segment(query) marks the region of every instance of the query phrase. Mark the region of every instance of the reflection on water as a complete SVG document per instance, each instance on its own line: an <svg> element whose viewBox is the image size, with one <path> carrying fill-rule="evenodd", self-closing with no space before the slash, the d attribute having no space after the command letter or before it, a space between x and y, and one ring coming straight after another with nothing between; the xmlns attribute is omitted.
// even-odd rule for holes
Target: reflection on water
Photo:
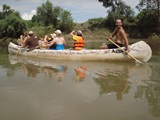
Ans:
<svg viewBox="0 0 160 120"><path fill-rule="evenodd" d="M75 78L76 81L80 81L84 80L85 76L85 73L86 67L80 66L77 68L75 68L76 75Z"/></svg>
<svg viewBox="0 0 160 120"><path fill-rule="evenodd" d="M14 55L10 55L9 58L11 64L13 65L19 63L20 63L22 67L22 71L29 77L30 77L34 80L36 80L36 76L39 74L43 74L45 75L45 79L51 80L54 76L56 78L58 82L62 82L63 76L64 78L68 67L65 65L59 65L52 62L46 61L41 60L32 58L30 59L25 58L21 57L18 57Z"/></svg>
<svg viewBox="0 0 160 120"><path fill-rule="evenodd" d="M115 92L116 94L117 100L122 100L122 95L126 93L128 93L129 88L130 90L130 85L128 84L135 84L139 86L147 86L147 82L150 82L150 78L152 74L152 72L149 66L145 64L134 65L130 64L131 65L125 64L121 65L122 63L118 64L106 64L108 65L107 69L104 70L105 74L103 75L98 75L101 77L95 78L94 78L96 83L100 86L100 94L112 94L110 93Z"/></svg>
<svg viewBox="0 0 160 120"><path fill-rule="evenodd" d="M42 72L44 72L46 77L51 79L54 75L55 76L57 80L57 81L61 82L63 78L64 77L65 77L67 69L67 66L65 66L61 65L54 68L50 67L46 66L48 67L43 67L42 70Z"/></svg>
<svg viewBox="0 0 160 120"><path fill-rule="evenodd" d="M158 120L160 117L160 84L159 77L160 65L157 61L160 57L154 56L148 64L140 64L120 62L93 62L69 61L47 60L32 58L28 58L17 56L2 57L4 58L0 60L0 67L1 71L0 76L1 77L0 84L0 119L10 120L12 118L14 120L18 120L26 118L26 120L36 120L34 119L43 120L45 119L50 120L56 119L75 120L93 120L102 119L117 120L121 119L126 120L143 120L141 119L150 120Z"/></svg>
<svg viewBox="0 0 160 120"><path fill-rule="evenodd" d="M99 95L116 93L117 100L122 100L123 98L123 94L128 93L129 89L130 89L130 85L134 84L140 87L140 86L147 87L152 83L151 79L152 71L148 64L140 64L136 65L135 63L111 63L113 62L107 63L101 63L97 64L93 62L83 62L57 61L47 60L32 58L19 57L13 56L9 56L10 62L12 64L20 63L22 67L23 72L29 77L33 78L31 79L36 79L36 76L40 74L44 74L46 80L50 80L54 78L59 82L61 83L68 73L69 78L75 81L84 81L85 79L86 74L92 77L95 82L99 87Z"/></svg>
<svg viewBox="0 0 160 120"><path fill-rule="evenodd" d="M68 94L66 95L73 100L70 101L74 102L77 101L79 105L76 108L77 111L70 119L74 118L76 114L80 112L84 116L85 114L82 110L87 112L84 103L89 103L93 106L102 105L106 106L101 108L103 111L108 111L107 107L112 108L111 106L116 107L117 102L115 100L119 101L124 102L126 107L127 111L133 112L134 111L135 115L140 114L135 112L137 108L138 106L138 111L144 111L148 118L160 118L160 107L158 107L160 103L159 92L159 88L153 80L152 82L152 71L151 67L147 64L140 64L136 65L135 63L124 63L112 62L108 63L102 62L88 62L66 61L57 61L47 60L32 58L28 58L17 56L19 57L13 56L9 56L10 63L15 66L20 65L24 74L27 75L27 79L31 78L33 80L40 80L39 76L44 80L56 80L57 83L61 83L61 86L66 90L71 92L69 93L65 91L62 95ZM127 118L133 117L140 120L140 118L146 116L141 113L140 117L134 117L128 113ZM63 111L64 114L71 114L65 111L65 108L61 108L61 112L56 114L60 114ZM117 113L112 111L113 112L109 114L116 114L120 115L122 114L118 109ZM147 105L151 115L145 111L143 107L147 108ZM101 115L101 113L99 117L105 118L109 115ZM68 102L62 105L67 106L72 103ZM63 107L58 102L53 105L56 105ZM88 116L90 118L94 120L96 117ZM109 102L101 102L106 99ZM68 109L73 112L76 109ZM83 109L79 109L80 106L83 106ZM57 89L57 94L61 94ZM61 95L62 99L67 98L62 96ZM96 109L94 112L99 113ZM133 111L129 111L132 107ZM53 88L56 88L55 84ZM139 107L142 104L142 108ZM110 115L109 118L113 118ZM79 117L81 119L84 117ZM72 93L73 95L69 96ZM42 78L42 74L44 77ZM79 84L73 84L78 83Z"/></svg>

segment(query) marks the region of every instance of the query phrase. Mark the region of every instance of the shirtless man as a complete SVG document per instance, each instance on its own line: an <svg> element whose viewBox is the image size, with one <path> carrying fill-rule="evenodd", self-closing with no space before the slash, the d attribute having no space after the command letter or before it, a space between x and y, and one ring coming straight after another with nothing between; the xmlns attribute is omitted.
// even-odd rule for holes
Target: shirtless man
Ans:
<svg viewBox="0 0 160 120"><path fill-rule="evenodd" d="M116 36L116 40L115 43L119 45L121 47L123 47L125 44L126 48L126 53L130 52L129 51L129 46L128 48L129 44L129 43L125 32L122 26L122 21L119 19L117 19L116 22L116 26L117 26L114 31L110 36L105 39L108 39L106 40L111 39L115 36ZM106 44L108 45L103 45L99 48L104 49L108 49L117 48L117 46L113 44Z"/></svg>

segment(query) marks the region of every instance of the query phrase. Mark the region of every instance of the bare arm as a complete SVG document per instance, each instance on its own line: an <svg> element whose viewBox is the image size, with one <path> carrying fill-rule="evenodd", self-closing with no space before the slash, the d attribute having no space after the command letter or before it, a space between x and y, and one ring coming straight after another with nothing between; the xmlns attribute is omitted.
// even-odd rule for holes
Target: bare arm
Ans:
<svg viewBox="0 0 160 120"><path fill-rule="evenodd" d="M111 39L117 34L118 30L118 28L115 28L115 29L112 34L108 37L107 38L107 39Z"/></svg>
<svg viewBox="0 0 160 120"><path fill-rule="evenodd" d="M66 43L64 39L64 44L66 47Z"/></svg>
<svg viewBox="0 0 160 120"><path fill-rule="evenodd" d="M129 50L129 44L128 39L124 30L120 30L120 31L125 42L126 48L127 53Z"/></svg>
<svg viewBox="0 0 160 120"><path fill-rule="evenodd" d="M54 39L50 42L51 43L46 45L47 47L51 47L56 41Z"/></svg>
<svg viewBox="0 0 160 120"><path fill-rule="evenodd" d="M76 31L72 31L70 34L72 36L75 34L72 34Z"/></svg>

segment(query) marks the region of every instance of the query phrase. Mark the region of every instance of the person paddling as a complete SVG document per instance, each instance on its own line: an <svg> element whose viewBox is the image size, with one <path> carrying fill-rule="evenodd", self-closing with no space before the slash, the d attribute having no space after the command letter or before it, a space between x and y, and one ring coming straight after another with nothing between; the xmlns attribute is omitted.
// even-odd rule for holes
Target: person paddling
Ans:
<svg viewBox="0 0 160 120"><path fill-rule="evenodd" d="M111 39L115 36L116 36L116 40L115 43L121 47L124 47L125 45L126 49L126 53L130 52L129 51L129 44L127 36L124 29L123 30L122 24L122 20L118 19L116 21L116 26L117 26L113 32L110 36L106 38L107 40ZM106 44L108 45L104 45L100 46L100 49L106 49L119 48L114 44Z"/></svg>
<svg viewBox="0 0 160 120"><path fill-rule="evenodd" d="M29 31L29 36L30 36L25 42L24 47L30 48L34 48L38 46L39 46L38 41L38 39L34 36L33 31Z"/></svg>

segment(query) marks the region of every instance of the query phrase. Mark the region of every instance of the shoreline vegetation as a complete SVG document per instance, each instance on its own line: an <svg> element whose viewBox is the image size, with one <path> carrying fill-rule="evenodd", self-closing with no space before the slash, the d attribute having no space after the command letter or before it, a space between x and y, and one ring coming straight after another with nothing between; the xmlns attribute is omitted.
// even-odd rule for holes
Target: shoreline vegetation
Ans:
<svg viewBox="0 0 160 120"><path fill-rule="evenodd" d="M65 10L58 6L53 6L53 5L49 0L45 0L47 1L41 5L37 7L36 11L37 11L36 15L33 16L31 20L25 20L21 18L20 13L21 12L16 11L6 4L2 5L2 11L0 11L0 41L15 41L16 38L16 40L27 31L33 31L35 36L39 37L43 37L46 35L53 34L57 29L61 30L66 41L72 41L72 39L69 33L73 30L75 31L80 30L83 32L83 36L85 40L85 41L94 40L106 40L106 37L110 35L113 31L115 27L115 20L118 19L122 19L123 23L123 26L128 36L128 39L145 39L160 40L160 19L159 21L160 15L160 9L159 11L160 6L156 9L156 6L160 5L158 1L154 3L154 6L151 2L147 2L147 5L153 5L149 10L147 6L141 6L147 1L142 1L137 5L138 10L139 8L139 13L135 16L133 11L130 6L126 5L124 1L122 0L119 1L119 4L115 4L113 0L113 4L109 4L107 0L97 0L100 2L104 2L103 6L107 8L110 7L111 9L107 11L108 15L104 18L103 17L99 18L94 18L90 19L83 23L74 23L73 20L72 16L70 11ZM145 2L143 4L141 2ZM112 6L107 6L110 5ZM143 8L146 7L145 9Z"/></svg>
<svg viewBox="0 0 160 120"><path fill-rule="evenodd" d="M103 19L104 21L104 18L96 18L89 20L84 23L74 23L74 26L72 30L76 31L78 30L82 30L83 34L83 36L86 42L94 41L98 42L99 41L106 41L106 37L108 37L113 31L108 28L108 29L103 26L99 26L97 25L98 19ZM35 36L40 37L44 37L46 35L52 34L54 33L56 29L52 27L36 26L32 27L27 31L31 30L33 31ZM142 39L146 41L150 40L154 40L156 41L160 40L160 36L156 34L153 33L153 34L146 38L140 37L131 37L135 35L129 35L133 33L130 33L130 34L126 31L127 36L130 42L135 42ZM3 42L9 43L11 41L15 43L16 43L19 37L2 37L4 38L0 38L0 43ZM71 30L70 32L62 31L62 36L65 38L66 42L72 42L73 40L70 34ZM94 23L90 23L91 20ZM138 33L134 33L132 34L136 34Z"/></svg>
<svg viewBox="0 0 160 120"><path fill-rule="evenodd" d="M112 31L102 28L97 28L93 30L86 29L82 28L81 30L83 31L83 36L86 42L94 41L98 42L98 41L102 42L100 41L107 41L106 38L108 36L112 33ZM127 34L127 36L129 40L130 42L131 40L131 42L136 40L137 41L143 39L148 41L149 40L153 40L157 41L160 40L160 36L159 36L155 34L154 34L147 38L140 38L142 37L137 38L133 38L128 35L130 34ZM17 42L18 38L4 37L2 38L0 38L0 43L5 42L5 43L9 43L11 41L15 43ZM69 33L67 33L63 32L62 35L65 38L66 42L72 42L73 40ZM43 36L39 35L39 32L42 33L42 31L34 30L36 29L31 29L34 33L34 35L38 37L42 37ZM75 31L78 30L79 27L75 27L74 31L75 29ZM51 32L48 34L52 33L53 35L54 31L54 29L53 32ZM44 34L45 36L45 33Z"/></svg>

